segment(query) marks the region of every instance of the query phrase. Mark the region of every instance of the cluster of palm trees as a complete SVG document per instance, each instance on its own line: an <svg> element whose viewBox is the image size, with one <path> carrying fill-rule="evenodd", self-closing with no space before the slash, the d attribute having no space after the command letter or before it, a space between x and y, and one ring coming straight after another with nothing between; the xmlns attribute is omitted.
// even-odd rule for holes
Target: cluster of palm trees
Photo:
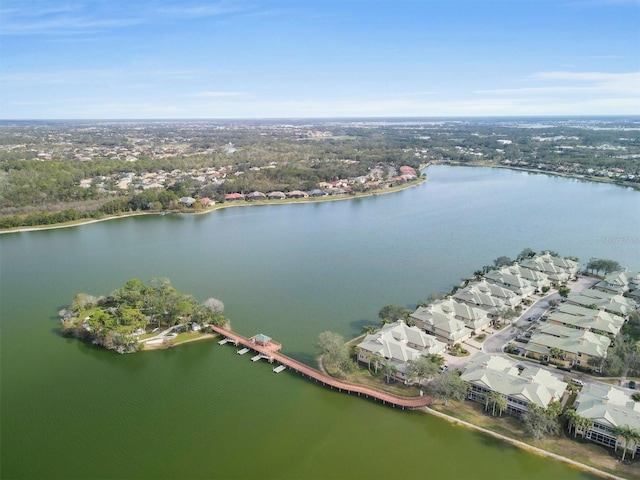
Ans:
<svg viewBox="0 0 640 480"><path fill-rule="evenodd" d="M507 399L500 393L496 391L491 391L487 396L486 394L485 410L489 410L489 405L492 405L492 415L495 416L496 414L496 410L498 410L500 417L507 408Z"/></svg>
<svg viewBox="0 0 640 480"><path fill-rule="evenodd" d="M630 450L632 453L632 458L635 458L635 454L637 447L640 443L640 430L634 428L629 425L620 425L613 428L613 435L618 439L624 440L621 462L625 460L626 452ZM573 407L565 411L565 416L567 420L567 427L568 431L574 430L574 437L577 435L579 429L583 437L587 431L594 427L594 423L591 419L581 417ZM617 451L618 445L617 441L614 450Z"/></svg>

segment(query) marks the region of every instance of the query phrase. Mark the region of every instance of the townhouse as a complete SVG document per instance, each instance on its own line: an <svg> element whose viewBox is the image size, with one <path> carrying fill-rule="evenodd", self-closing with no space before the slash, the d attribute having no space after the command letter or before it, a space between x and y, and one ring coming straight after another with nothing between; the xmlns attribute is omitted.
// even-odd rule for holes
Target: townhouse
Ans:
<svg viewBox="0 0 640 480"><path fill-rule="evenodd" d="M554 401L562 401L567 384L557 378L547 371L540 368L528 366L519 368L511 360L501 357L479 353L471 360L462 374L461 379L469 383L471 387L466 398L484 404L486 409L492 399L492 392L496 392L506 400L506 412L518 416L526 412L532 404L545 409Z"/></svg>
<svg viewBox="0 0 640 480"><path fill-rule="evenodd" d="M616 435L615 428L627 425L640 432L640 402L635 402L625 390L609 385L597 383L589 383L579 392L575 401L576 412L580 417L588 419L594 423L591 427L585 427L575 426L577 434L581 434L584 439L612 448L626 447L626 441ZM640 441L629 445L634 455L640 453Z"/></svg>
<svg viewBox="0 0 640 480"><path fill-rule="evenodd" d="M425 333L415 326L408 326L402 319L394 323L385 325L379 330L372 334L368 334L363 341L356 346L357 356L358 361L369 365L373 362L379 362L383 359L392 363L396 369L395 378L401 381L409 381L410 377L407 371L407 361L416 359L421 356L436 355L442 352L447 345L433 336Z"/></svg>
<svg viewBox="0 0 640 480"><path fill-rule="evenodd" d="M546 324L541 326L532 334L528 344L524 345L525 356L545 361L551 361L556 364L567 367L578 365L587 367L590 358L600 359L606 357L607 350L611 343L611 339L607 336L594 333L590 331L574 329L555 324Z"/></svg>

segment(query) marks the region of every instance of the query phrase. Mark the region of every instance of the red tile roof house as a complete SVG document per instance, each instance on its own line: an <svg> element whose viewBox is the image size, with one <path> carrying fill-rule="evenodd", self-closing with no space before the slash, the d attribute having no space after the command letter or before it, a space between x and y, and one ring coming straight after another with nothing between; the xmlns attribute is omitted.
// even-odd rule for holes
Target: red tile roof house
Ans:
<svg viewBox="0 0 640 480"><path fill-rule="evenodd" d="M207 197L205 197L200 199L200 204L204 207L208 207L214 204L216 202Z"/></svg>
<svg viewBox="0 0 640 480"><path fill-rule="evenodd" d="M246 200L261 200L266 199L267 196L263 193L258 191L253 191L255 192L250 193L246 196Z"/></svg>
<svg viewBox="0 0 640 480"><path fill-rule="evenodd" d="M400 169L401 174L407 174L416 176L417 174L415 169L409 166L401 166Z"/></svg>
<svg viewBox="0 0 640 480"><path fill-rule="evenodd" d="M232 201L241 200L245 200L245 196L239 193L231 193L225 195L225 201Z"/></svg>

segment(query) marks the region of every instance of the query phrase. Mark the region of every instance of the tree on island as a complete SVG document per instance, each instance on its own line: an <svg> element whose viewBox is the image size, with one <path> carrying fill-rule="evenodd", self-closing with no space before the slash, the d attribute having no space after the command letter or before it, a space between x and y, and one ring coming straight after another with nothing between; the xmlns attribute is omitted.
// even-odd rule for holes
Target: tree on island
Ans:
<svg viewBox="0 0 640 480"><path fill-rule="evenodd" d="M109 296L97 298L84 294L75 295L72 305L60 312L63 334L77 337L91 342L96 345L122 353L136 352L140 347L138 337L152 327L163 328L194 323L204 327L211 324L224 325L228 320L220 313L216 314L209 308L198 303L193 296L182 294L175 289L167 279L152 279L147 286L138 279L130 279L123 287L112 292Z"/></svg>

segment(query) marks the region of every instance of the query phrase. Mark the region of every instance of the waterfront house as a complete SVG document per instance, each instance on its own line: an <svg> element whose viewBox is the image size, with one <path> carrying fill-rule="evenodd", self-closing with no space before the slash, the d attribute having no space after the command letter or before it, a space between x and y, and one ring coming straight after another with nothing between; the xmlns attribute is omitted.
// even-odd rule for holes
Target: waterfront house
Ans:
<svg viewBox="0 0 640 480"><path fill-rule="evenodd" d="M589 308L601 308L611 313L625 317L632 311L637 308L636 302L631 298L618 294L609 293L594 289L586 289L577 295L570 295L567 299L568 303Z"/></svg>
<svg viewBox="0 0 640 480"><path fill-rule="evenodd" d="M308 197L308 194L307 193L300 190L293 190L295 191L288 192L286 195L290 198L303 198Z"/></svg>
<svg viewBox="0 0 640 480"><path fill-rule="evenodd" d="M279 191L275 191L267 194L268 199L281 200L286 198L286 196L283 192Z"/></svg>
<svg viewBox="0 0 640 480"><path fill-rule="evenodd" d="M543 288L548 287L550 288L552 283L547 274L539 271L528 268L517 263L511 266L506 268L512 273L528 281L535 287L537 291L541 291Z"/></svg>
<svg viewBox="0 0 640 480"><path fill-rule="evenodd" d="M489 316L494 318L499 316L500 312L507 308L514 308L521 303L521 297L514 292L482 280L483 281L470 283L465 287L456 291L452 298L460 302L479 308L488 312Z"/></svg>
<svg viewBox="0 0 640 480"><path fill-rule="evenodd" d="M464 322L455 318L451 312L445 313L440 309L436 308L432 305L425 307L420 307L409 316L415 321L416 326L450 346L462 342L470 337L472 330L467 327Z"/></svg>
<svg viewBox="0 0 640 480"><path fill-rule="evenodd" d="M263 200L267 198L267 196L263 193L258 191L254 191L246 195L246 200L251 201L259 200Z"/></svg>
<svg viewBox="0 0 640 480"><path fill-rule="evenodd" d="M208 207L215 204L215 201L214 201L207 197L203 197L205 198L201 198L200 201L201 206L206 207Z"/></svg>
<svg viewBox="0 0 640 480"><path fill-rule="evenodd" d="M605 276L603 280L594 285L592 288L604 292L614 294L626 294L624 293L635 291L640 289L640 272L616 271Z"/></svg>
<svg viewBox="0 0 640 480"><path fill-rule="evenodd" d="M454 318L463 322L467 328L471 330L473 334L478 334L490 326L490 319L487 311L482 309L471 306L465 303L459 302L452 298L448 298L433 303L433 308L447 315L453 315Z"/></svg>
<svg viewBox="0 0 640 480"><path fill-rule="evenodd" d="M539 327L533 334L525 346L525 356L551 362L562 366L569 367L576 365L587 367L590 358L600 359L605 357L612 340L607 336L594 333L590 331L580 330L559 325L546 324Z"/></svg>
<svg viewBox="0 0 640 480"><path fill-rule="evenodd" d="M196 202L196 199L192 197L181 197L179 200L179 202L185 206L190 207Z"/></svg>
<svg viewBox="0 0 640 480"><path fill-rule="evenodd" d="M438 340L434 336L427 334L416 327L409 326L401 320L385 325L375 333L367 335L363 341L357 345L357 361L369 364L373 361L379 362L383 359L391 362L396 368L395 379L405 382L411 380L407 370L407 361L416 359L421 356L434 355L441 353L445 349L446 344Z"/></svg>
<svg viewBox="0 0 640 480"><path fill-rule="evenodd" d="M225 201L230 201L245 200L245 196L243 194L237 193L230 193L225 195Z"/></svg>
<svg viewBox="0 0 640 480"><path fill-rule="evenodd" d="M591 383L584 386L578 394L574 404L576 408L576 413L581 417L591 420L594 424L589 428L576 426L576 433L593 442L612 448L626 447L624 439L617 437L614 432L616 427L629 426L640 431L640 402L635 402L625 390L609 385L597 383ZM629 446L634 455L640 453L640 442L635 442L635 449L633 443Z"/></svg>
<svg viewBox="0 0 640 480"><path fill-rule="evenodd" d="M567 383L561 381L549 372L537 367L528 366L524 368L518 368L514 362L506 358L479 353L473 357L462 374L461 379L469 383L471 387L466 398L488 406L492 392L498 392L506 401L506 412L518 416L527 411L532 404L545 409L554 401L562 401L564 393L567 387Z"/></svg>
<svg viewBox="0 0 640 480"><path fill-rule="evenodd" d="M536 287L527 280L520 276L517 270L513 272L509 270L509 267L504 267L497 270L492 270L485 275L485 279L489 282L512 291L517 294L522 298L527 298L535 293Z"/></svg>
<svg viewBox="0 0 640 480"><path fill-rule="evenodd" d="M589 331L600 334L615 337L621 329L625 321L623 317L606 312L604 309L593 309L565 303L560 305L557 311L553 312L548 319L549 324L561 325L566 327Z"/></svg>
<svg viewBox="0 0 640 480"><path fill-rule="evenodd" d="M546 253L543 255L521 261L521 266L539 272L544 273L554 285L565 283L576 276L578 270L578 266L576 262L558 257Z"/></svg>

